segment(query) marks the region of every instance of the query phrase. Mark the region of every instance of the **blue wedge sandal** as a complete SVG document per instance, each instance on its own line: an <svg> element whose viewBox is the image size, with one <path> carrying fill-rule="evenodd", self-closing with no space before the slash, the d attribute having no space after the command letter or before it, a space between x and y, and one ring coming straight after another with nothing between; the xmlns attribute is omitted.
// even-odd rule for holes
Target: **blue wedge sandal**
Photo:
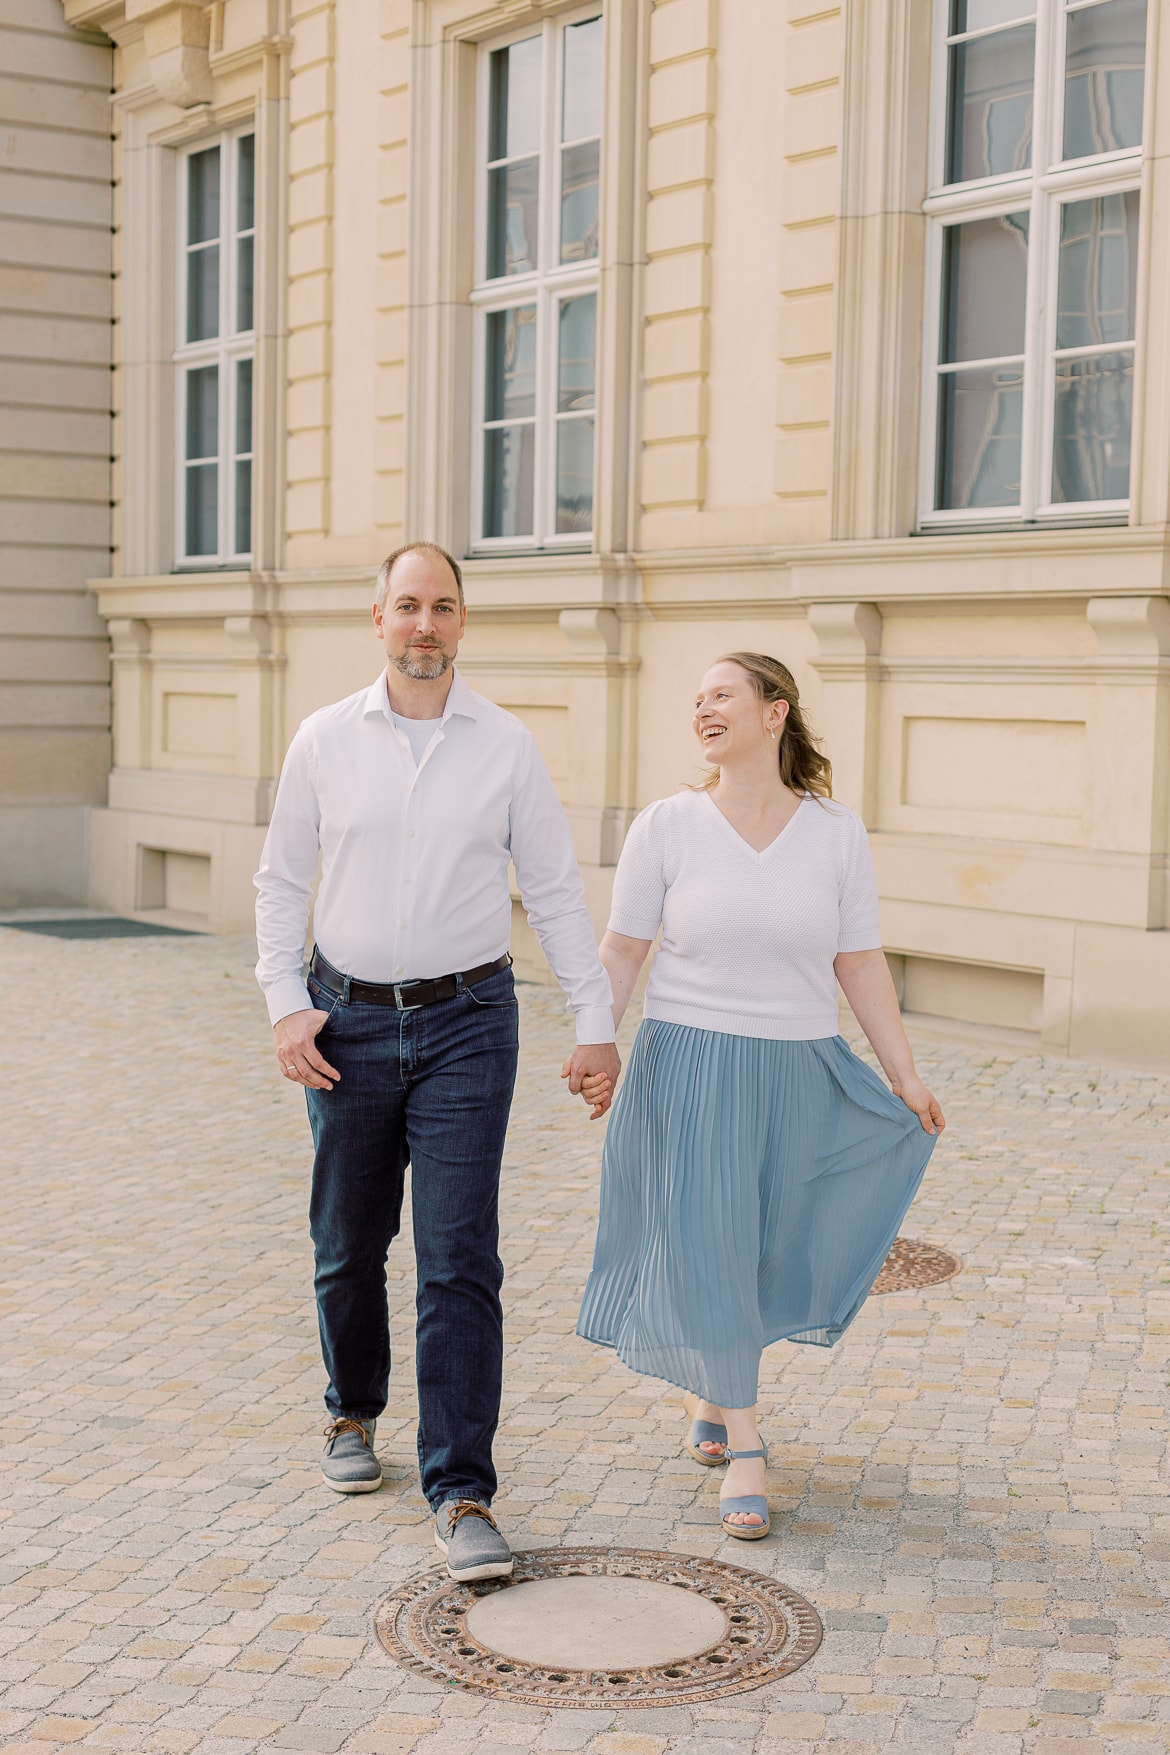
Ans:
<svg viewBox="0 0 1170 1755"><path fill-rule="evenodd" d="M724 1425L695 1418L691 1423L686 1442L687 1453L696 1461L707 1467L724 1466L727 1460L727 1431ZM711 1455L701 1449L702 1443L713 1443L723 1447L721 1455Z"/></svg>
<svg viewBox="0 0 1170 1755"><path fill-rule="evenodd" d="M758 1540L770 1533L770 1513L767 1498L762 1495L744 1495L720 1499L720 1505L722 1526L727 1534L738 1540ZM761 1439L761 1448L740 1452L726 1451L726 1458L728 1462L762 1456L766 1467L768 1460L767 1445ZM746 1525L730 1523L728 1518L737 1514L757 1515L764 1521L758 1525Z"/></svg>

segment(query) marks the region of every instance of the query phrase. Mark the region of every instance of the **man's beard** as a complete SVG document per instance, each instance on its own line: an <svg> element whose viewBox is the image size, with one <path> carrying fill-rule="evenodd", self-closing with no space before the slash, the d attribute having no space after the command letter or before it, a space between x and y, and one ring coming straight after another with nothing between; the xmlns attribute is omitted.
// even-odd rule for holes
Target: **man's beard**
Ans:
<svg viewBox="0 0 1170 1755"><path fill-rule="evenodd" d="M403 675L413 680L435 680L445 674L452 662L451 656L440 650L424 652L412 652L409 648L401 655L390 654L390 663Z"/></svg>

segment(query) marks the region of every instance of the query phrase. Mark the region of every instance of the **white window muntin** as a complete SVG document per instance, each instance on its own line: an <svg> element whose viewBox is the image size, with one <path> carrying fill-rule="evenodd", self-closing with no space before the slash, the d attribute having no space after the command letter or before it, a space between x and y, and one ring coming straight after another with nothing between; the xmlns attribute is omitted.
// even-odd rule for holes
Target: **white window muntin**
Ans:
<svg viewBox="0 0 1170 1755"><path fill-rule="evenodd" d="M480 46L478 71L475 236L475 284L469 297L474 311L473 386L472 547L477 551L590 547L593 528L557 532L556 507L559 429L576 418L592 427L590 494L596 491L596 327L599 257L560 263L562 168L566 155L579 141L562 139L566 30L602 16L596 4L492 38ZM533 269L488 278L489 222L489 166L509 164L508 158L489 158L492 55L497 51L537 37L542 40L537 261ZM532 474L533 531L520 535L485 536L485 485L488 433L494 425L519 425L522 419L492 423L486 417L489 320L493 314L530 307L535 318ZM575 415L559 410L561 309L567 302L584 296L593 298L594 332L592 408Z"/></svg>
<svg viewBox="0 0 1170 1755"><path fill-rule="evenodd" d="M1034 21L1036 26L1031 166L957 184L945 184L948 148L949 0L936 0L931 137L932 191L923 206L928 217L926 302L919 496L921 526L935 528L1124 516L1130 498L1054 500L1051 494L1055 416L1057 289L1061 209L1072 201L1142 191L1141 145L1068 160L1062 160L1066 40L1070 15L1096 9L1101 0L1038 0L1030 11L1025 4L1005 10L1001 20L964 38L987 36ZM1019 504L938 509L935 503L939 467L940 351L946 226L1021 213L1028 213L1029 235L1023 345L1024 370ZM1081 353L1135 353L1142 320L1140 293L1133 336L1121 344L1087 346ZM997 360L971 361L972 366L995 367ZM1148 128L1148 78L1143 123ZM1130 446L1137 431L1132 419L1131 411ZM1062 359L1075 351L1061 348Z"/></svg>
<svg viewBox="0 0 1170 1755"><path fill-rule="evenodd" d="M175 566L186 568L203 565L247 565L252 549L256 272L256 130L250 125L194 143L177 154L178 200L175 331ZM218 152L218 236L192 243L190 204L193 162L202 154ZM219 252L214 333L186 339L193 327L189 259L213 247ZM209 536L214 526L215 547L195 541L190 513L191 471L205 471L215 482L215 515L202 520ZM200 399L214 412L214 435L204 447L196 444ZM245 146L250 143L250 211L243 210L240 196L248 194ZM210 372L215 374L214 398L207 393Z"/></svg>

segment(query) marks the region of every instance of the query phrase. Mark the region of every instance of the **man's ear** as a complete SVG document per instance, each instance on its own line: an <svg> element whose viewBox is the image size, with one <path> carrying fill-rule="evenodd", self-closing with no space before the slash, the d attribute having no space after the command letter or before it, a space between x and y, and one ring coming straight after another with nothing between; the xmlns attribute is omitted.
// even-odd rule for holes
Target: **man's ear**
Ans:
<svg viewBox="0 0 1170 1755"><path fill-rule="evenodd" d="M372 617L377 636L380 640L384 638L383 624L383 613L382 609L376 601L372 607Z"/></svg>

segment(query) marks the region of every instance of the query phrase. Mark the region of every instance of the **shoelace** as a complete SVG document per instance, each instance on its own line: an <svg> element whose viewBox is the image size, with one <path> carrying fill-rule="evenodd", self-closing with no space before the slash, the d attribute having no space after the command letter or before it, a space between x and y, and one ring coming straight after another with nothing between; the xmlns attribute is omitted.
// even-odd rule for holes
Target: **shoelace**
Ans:
<svg viewBox="0 0 1170 1755"><path fill-rule="evenodd" d="M335 1420L326 1426L323 1434L330 1445L344 1433L348 1431L355 1432L361 1437L363 1444L368 1446L369 1441L366 1429L363 1424L356 1420L342 1417Z"/></svg>
<svg viewBox="0 0 1170 1755"><path fill-rule="evenodd" d="M456 1502L450 1518L450 1531L453 1532L459 1521L466 1516L475 1516L486 1520L494 1530L499 1528L490 1511L478 1502L470 1499L461 1499Z"/></svg>

